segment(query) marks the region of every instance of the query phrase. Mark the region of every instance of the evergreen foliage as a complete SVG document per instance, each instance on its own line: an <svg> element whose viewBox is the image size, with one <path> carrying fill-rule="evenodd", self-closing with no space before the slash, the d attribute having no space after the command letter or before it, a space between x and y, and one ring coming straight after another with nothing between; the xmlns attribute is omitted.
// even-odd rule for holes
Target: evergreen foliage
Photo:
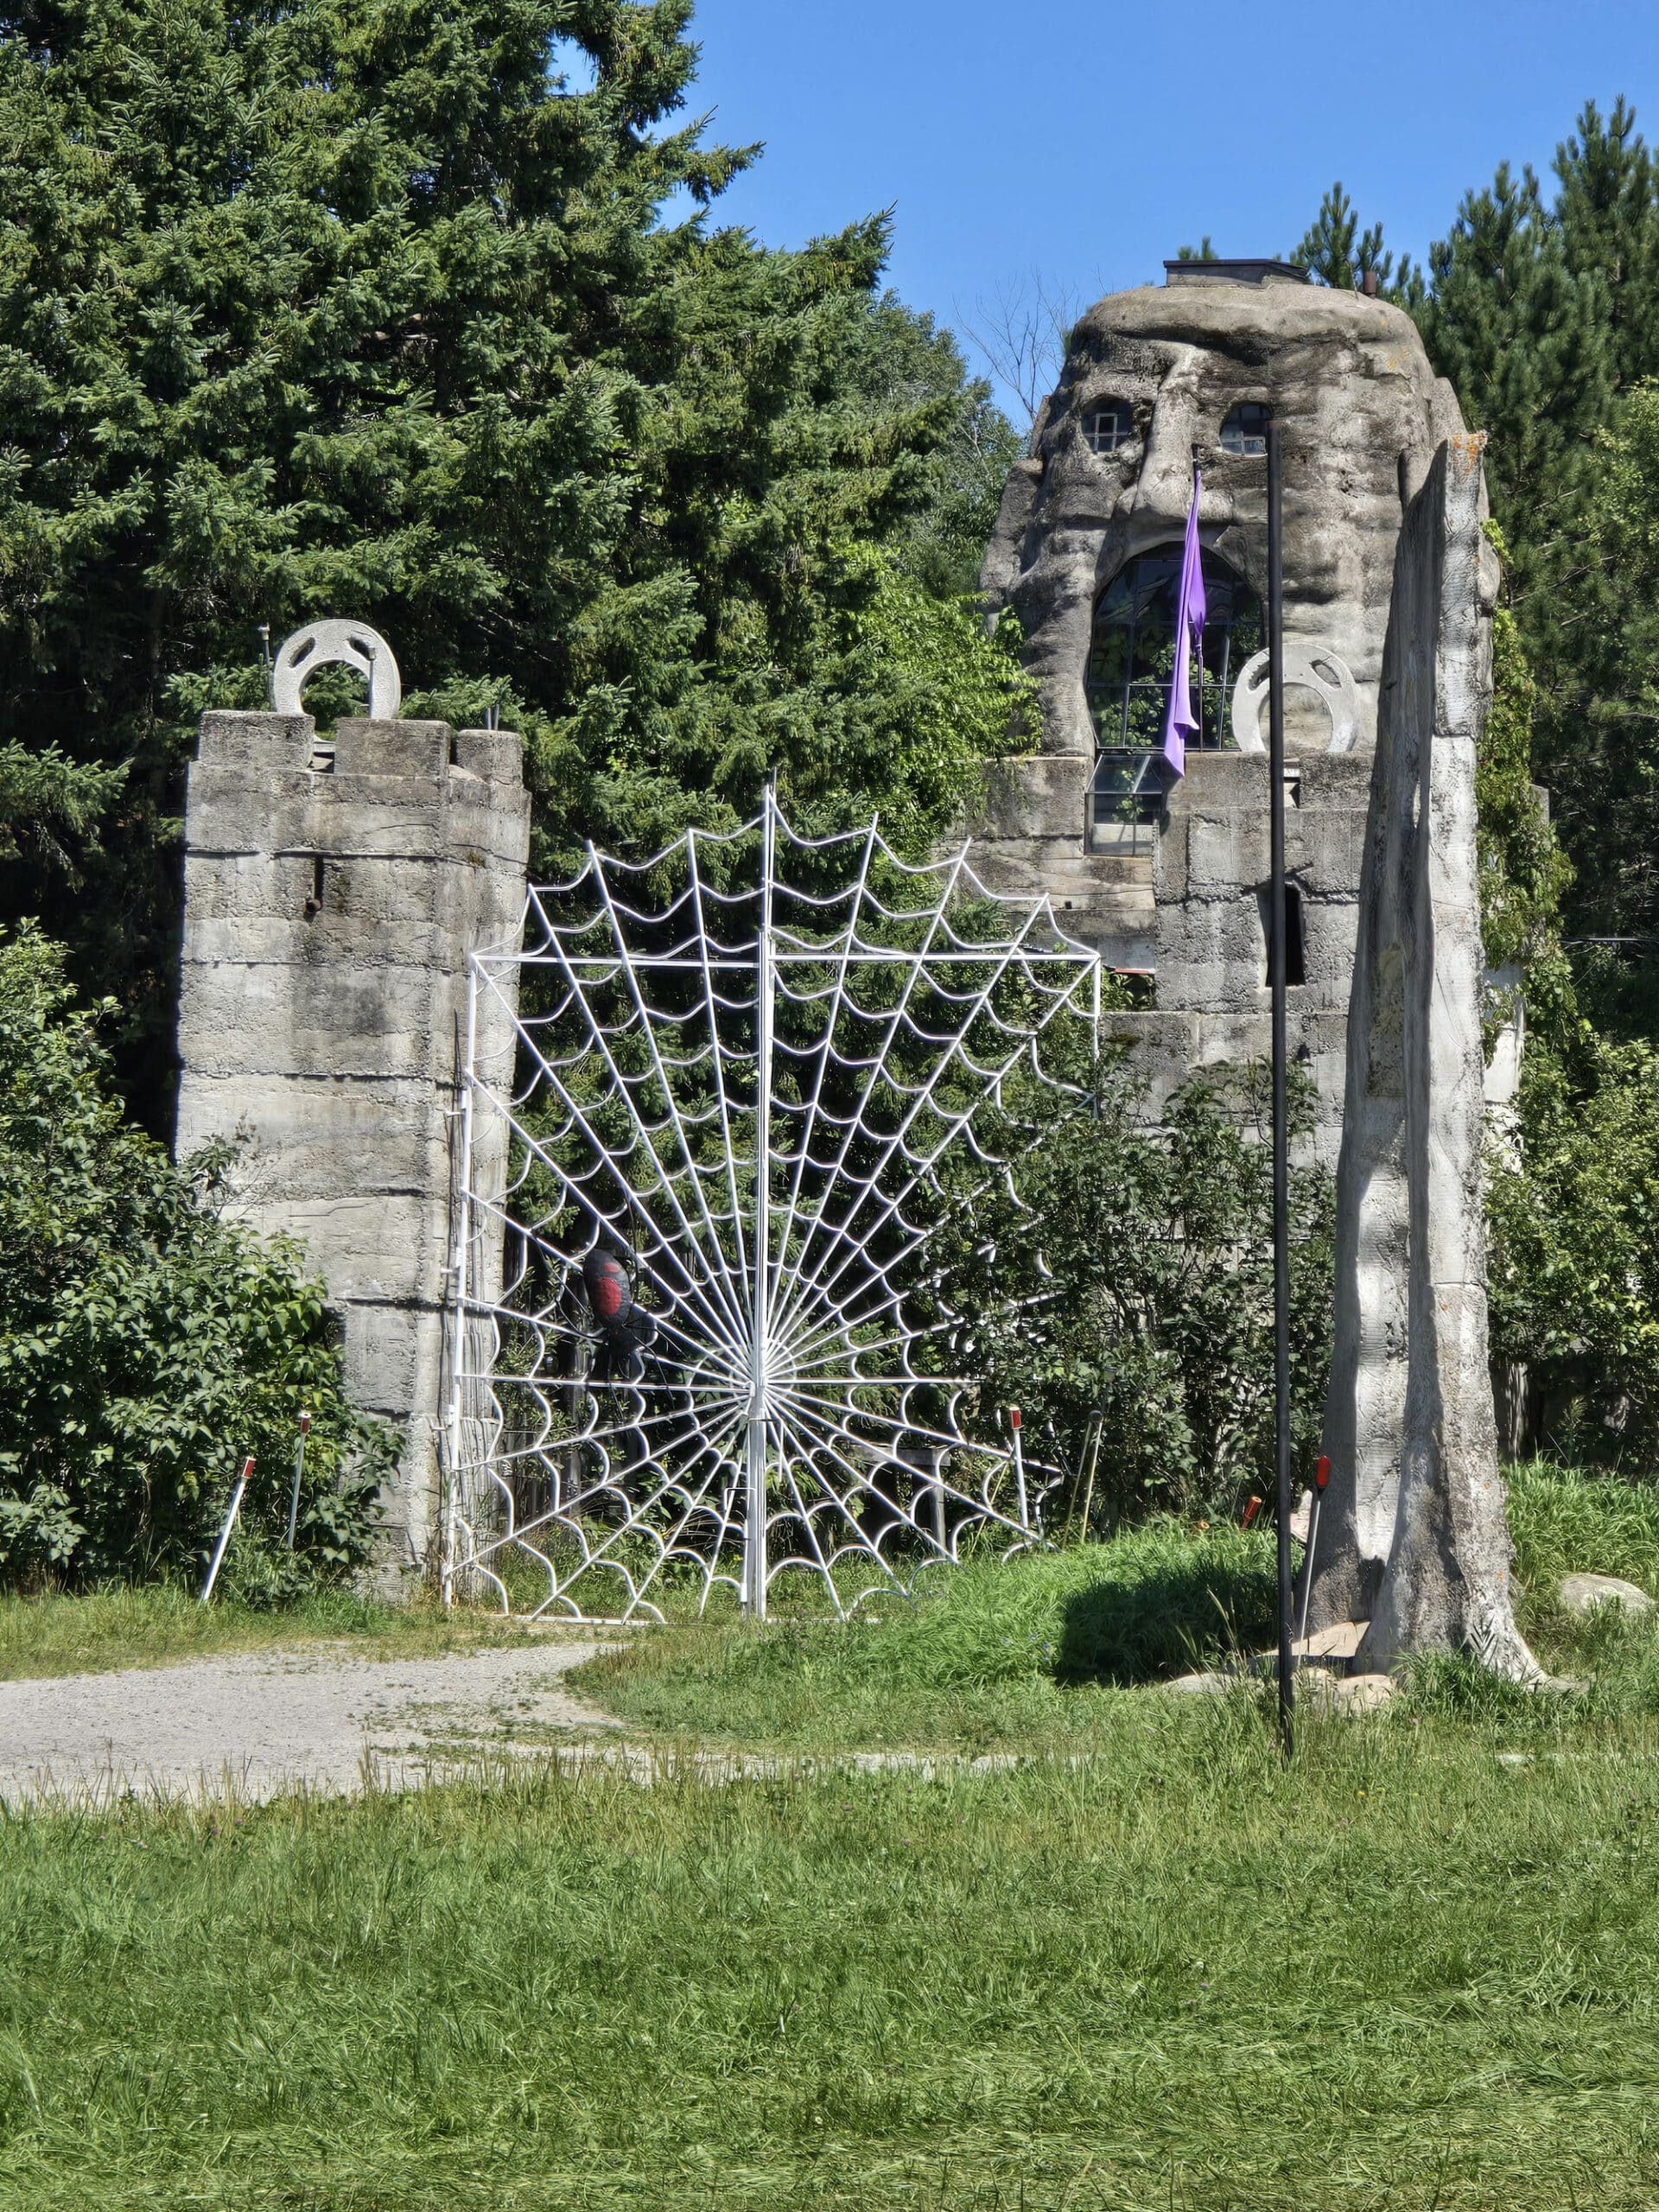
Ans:
<svg viewBox="0 0 1659 2212"><path fill-rule="evenodd" d="M1321 283L1338 289L1361 289L1365 275L1375 273L1380 294L1402 305L1415 306L1426 291L1422 274L1408 255L1402 255L1396 276L1393 254L1384 249L1382 226L1379 221L1362 232L1351 201L1339 180L1325 194L1314 221L1288 258L1306 269Z"/></svg>
<svg viewBox="0 0 1659 2212"><path fill-rule="evenodd" d="M1493 620L1492 704L1478 748L1476 767L1479 883L1484 948L1489 969L1518 970L1530 1027L1559 1039L1576 1014L1573 982L1560 933L1560 906L1573 875L1532 778L1533 726L1536 691L1513 612L1500 605Z"/></svg>
<svg viewBox="0 0 1659 2212"><path fill-rule="evenodd" d="M1528 1367L1541 1398L1546 1434L1554 1444L1575 1446L1587 1458L1613 1458L1638 1471L1650 1471L1659 1437L1659 1059L1649 1043L1612 1041L1582 1022L1568 1050L1535 1039L1524 1059L1513 1139L1494 1146L1488 1165L1488 1201L1492 1235L1490 1290L1492 1356Z"/></svg>
<svg viewBox="0 0 1659 2212"><path fill-rule="evenodd" d="M272 1592L340 1575L366 1556L375 1492L392 1459L385 1434L346 1403L319 1284L307 1277L293 1251L263 1244L214 1210L226 1157L219 1151L176 1168L112 1101L93 1015L74 1009L58 950L28 928L0 942L0 1585L199 1569L242 1455L255 1453L261 1477L248 1494L239 1568L264 1555L257 1586ZM289 1465L302 1408L314 1414L296 1554L275 1554L271 1539L286 1523Z"/></svg>
<svg viewBox="0 0 1659 2212"><path fill-rule="evenodd" d="M137 0L30 0L0 12L0 738L123 783L76 786L105 806L96 906L71 904L28 849L3 866L0 903L43 915L150 1041L138 1088L157 1109L171 1018L176 809L200 708L263 703L257 629L346 613L382 627L403 659L411 711L502 712L529 736L541 868L589 835L623 850L656 844L688 820L731 821L774 772L795 817L813 824L879 808L919 836L954 804L975 751L1000 746L1023 695L1006 644L940 616L918 664L904 662L908 582L937 596L965 588L1012 441L946 335L879 290L888 230L875 218L796 253L771 253L704 212L753 152L710 145L680 116L695 65L688 0L184 1L162 10ZM969 703L943 758L944 703L961 683ZM595 80L580 91L564 66L580 54Z"/></svg>
<svg viewBox="0 0 1659 2212"><path fill-rule="evenodd" d="M1588 934L1637 934L1653 929L1655 823L1649 785L1659 763L1644 600L1653 562L1642 548L1641 504L1658 486L1647 383L1659 375L1659 179L1630 108L1621 99L1606 118L1590 103L1556 155L1553 199L1531 172L1500 168L1490 189L1467 194L1450 236L1431 251L1432 289L1420 316L1432 359L1455 385L1467 421L1488 431L1487 474L1506 549L1506 594L1535 683L1535 775L1551 789L1561 838L1575 874L1564 907L1570 930Z"/></svg>
<svg viewBox="0 0 1659 2212"><path fill-rule="evenodd" d="M1494 625L1494 704L1478 765L1483 923L1489 960L1521 969L1529 1030L1521 1091L1489 1163L1493 1354L1529 1367L1542 1393L1546 1432L1581 1449L1642 1464L1659 1439L1659 1274L1649 1248L1659 1141L1651 1039L1659 1007L1659 173L1622 99L1606 117L1588 103L1555 156L1552 194L1532 172L1500 166L1490 187L1467 194L1448 237L1431 248L1427 289L1407 295L1436 368L1454 384L1466 421L1489 434L1485 461L1505 581ZM1329 195L1300 256L1339 280L1355 225L1339 188ZM1534 801L1534 780L1549 787L1553 825ZM1380 227L1359 245L1380 253Z"/></svg>

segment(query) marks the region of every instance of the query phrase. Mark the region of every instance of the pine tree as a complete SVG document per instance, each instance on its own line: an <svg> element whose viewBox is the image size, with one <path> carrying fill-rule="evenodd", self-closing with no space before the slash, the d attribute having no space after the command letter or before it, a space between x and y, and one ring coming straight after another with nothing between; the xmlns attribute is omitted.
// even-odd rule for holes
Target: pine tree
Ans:
<svg viewBox="0 0 1659 2212"><path fill-rule="evenodd" d="M1659 724L1653 714L1647 614L1650 566L1630 520L1652 466L1646 417L1630 416L1643 378L1659 371L1659 176L1622 99L1605 121L1591 103L1556 154L1553 201L1531 173L1500 168L1490 190L1466 196L1451 236L1431 252L1433 289L1420 319L1435 365L1454 383L1467 421L1488 431L1487 475L1508 550L1505 588L1537 686L1533 771L1551 789L1563 842L1576 869L1566 907L1569 931L1605 935L1643 934L1659 922L1652 788L1659 773Z"/></svg>
<svg viewBox="0 0 1659 2212"><path fill-rule="evenodd" d="M1324 196L1316 219L1288 257L1325 284L1336 289L1361 289L1365 275L1375 273L1380 293L1399 304L1414 305L1423 296L1423 278L1408 255L1402 257L1396 277L1393 254L1384 249L1382 226L1377 222L1361 232L1353 205L1338 179Z"/></svg>
<svg viewBox="0 0 1659 2212"><path fill-rule="evenodd" d="M1004 696L942 763L935 711L911 683L874 683L863 622L897 575L962 582L963 550L918 522L944 494L981 508L1004 466L995 423L950 339L880 293L887 226L872 219L798 253L771 253L707 213L754 150L712 146L681 114L695 69L688 0L30 0L0 15L0 740L124 777L105 819L96 903L69 899L26 850L0 867L0 912L39 912L74 945L81 978L123 995L140 1054L126 1068L155 1107L171 1036L176 811L199 709L263 702L258 639L319 614L352 614L384 630L403 660L410 709L474 718L492 704L528 732L542 864L585 835L636 849L689 818L729 821L775 772L787 802L817 820L877 805L921 827L950 804L976 746L999 739L1019 688L1007 652L973 632L964 646L981 696ZM591 91L560 74L572 47L592 64ZM320 677L315 703L326 720L349 690Z"/></svg>
<svg viewBox="0 0 1659 2212"><path fill-rule="evenodd" d="M1569 270L1580 277L1594 276L1605 296L1605 324L1613 391L1619 394L1659 372L1659 325L1653 312L1659 302L1659 180L1652 156L1635 129L1635 111L1620 98L1605 124L1594 103L1587 103L1579 119L1577 137L1569 137L1559 149L1555 165L1560 188L1552 215Z"/></svg>

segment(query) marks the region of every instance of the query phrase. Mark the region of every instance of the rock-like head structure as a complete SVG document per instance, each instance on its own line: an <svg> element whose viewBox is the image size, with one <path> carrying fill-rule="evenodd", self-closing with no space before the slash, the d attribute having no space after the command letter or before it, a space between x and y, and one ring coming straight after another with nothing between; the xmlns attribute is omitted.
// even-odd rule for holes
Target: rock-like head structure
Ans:
<svg viewBox="0 0 1659 2212"><path fill-rule="evenodd" d="M1288 833L1293 938L1292 1040L1318 1091L1316 1144L1333 1165L1339 1135L1369 775L1402 524L1446 441L1464 432L1453 391L1434 375L1414 325L1402 310L1372 297L1311 285L1303 271L1274 264L1171 264L1168 282L1103 299L1075 327L1061 380L1037 419L1030 454L1012 471L982 576L988 605L1017 611L1043 700L1041 751L995 772L979 830L978 864L1000 890L1049 892L1074 934L1098 946L1108 965L1153 975L1157 1011L1128 1021L1157 1103L1196 1067L1262 1057L1268 1049L1266 696L1267 419L1282 423L1287 755L1294 772ZM1209 606L1198 707L1203 731L1177 781L1160 760L1161 726L1173 652L1175 575L1197 466L1202 482L1198 516Z"/></svg>
<svg viewBox="0 0 1659 2212"><path fill-rule="evenodd" d="M1179 542L1189 512L1195 458L1203 472L1200 527L1205 550L1266 601L1266 462L1258 410L1271 409L1285 426L1286 652L1334 652L1352 672L1357 696L1357 745L1367 751L1375 741L1378 684L1401 517L1425 481L1439 445L1464 427L1451 386L1435 378L1414 323L1402 310L1376 299L1309 284L1297 270L1243 283L1229 278L1225 264L1174 264L1166 288L1143 287L1103 299L1075 327L1059 385L1038 416L1029 455L1011 474L981 581L992 604L1015 607L1027 632L1028 664L1043 685L1045 753L1093 758L1101 701L1090 702L1091 646L1101 596L1136 556ZM1313 700L1292 700L1287 725L1289 751L1324 750L1328 734Z"/></svg>

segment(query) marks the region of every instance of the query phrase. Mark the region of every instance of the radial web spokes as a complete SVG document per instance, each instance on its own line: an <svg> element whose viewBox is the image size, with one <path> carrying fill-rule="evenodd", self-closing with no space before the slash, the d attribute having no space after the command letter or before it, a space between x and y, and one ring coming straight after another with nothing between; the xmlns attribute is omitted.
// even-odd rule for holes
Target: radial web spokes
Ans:
<svg viewBox="0 0 1659 2212"><path fill-rule="evenodd" d="M975 876L968 846L938 864L907 864L870 828L817 840L795 835L769 797L760 817L729 836L693 831L645 863L588 855L572 881L529 893L521 946L473 958L470 1035L463 1071L445 1429L445 1590L551 1617L658 1620L730 1606L764 1615L772 1595L842 1613L971 1549L1035 1544L1058 1469L1015 1452L1007 1419L964 1368L964 1320L943 1294L944 1239L961 1240L976 1195L999 1180L1039 1091L1079 1094L1098 1039L1098 959L1063 931L1046 900L999 899Z"/></svg>

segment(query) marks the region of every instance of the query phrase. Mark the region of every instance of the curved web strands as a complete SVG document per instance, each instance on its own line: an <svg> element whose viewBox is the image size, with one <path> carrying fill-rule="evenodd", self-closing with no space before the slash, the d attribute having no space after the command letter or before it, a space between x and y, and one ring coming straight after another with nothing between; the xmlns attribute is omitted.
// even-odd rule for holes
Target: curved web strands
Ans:
<svg viewBox="0 0 1659 2212"><path fill-rule="evenodd" d="M1043 1504L1059 1471L1026 1454L956 1357L961 1325L943 1296L938 1249L1019 1139L1021 1102L1087 1065L1100 1014L1098 960L1060 930L1047 902L994 898L960 853L939 865L907 866L870 830L815 841L795 836L769 798L760 818L729 837L694 832L643 865L589 855L572 882L530 893L521 950L474 959L450 1335L446 1588L491 1593L506 1608L581 1618L656 1618L730 1603L760 1617L788 1577L841 1613L979 1542L1012 1548L1041 1540ZM480 1052L483 1034L512 1038L510 1049Z"/></svg>

